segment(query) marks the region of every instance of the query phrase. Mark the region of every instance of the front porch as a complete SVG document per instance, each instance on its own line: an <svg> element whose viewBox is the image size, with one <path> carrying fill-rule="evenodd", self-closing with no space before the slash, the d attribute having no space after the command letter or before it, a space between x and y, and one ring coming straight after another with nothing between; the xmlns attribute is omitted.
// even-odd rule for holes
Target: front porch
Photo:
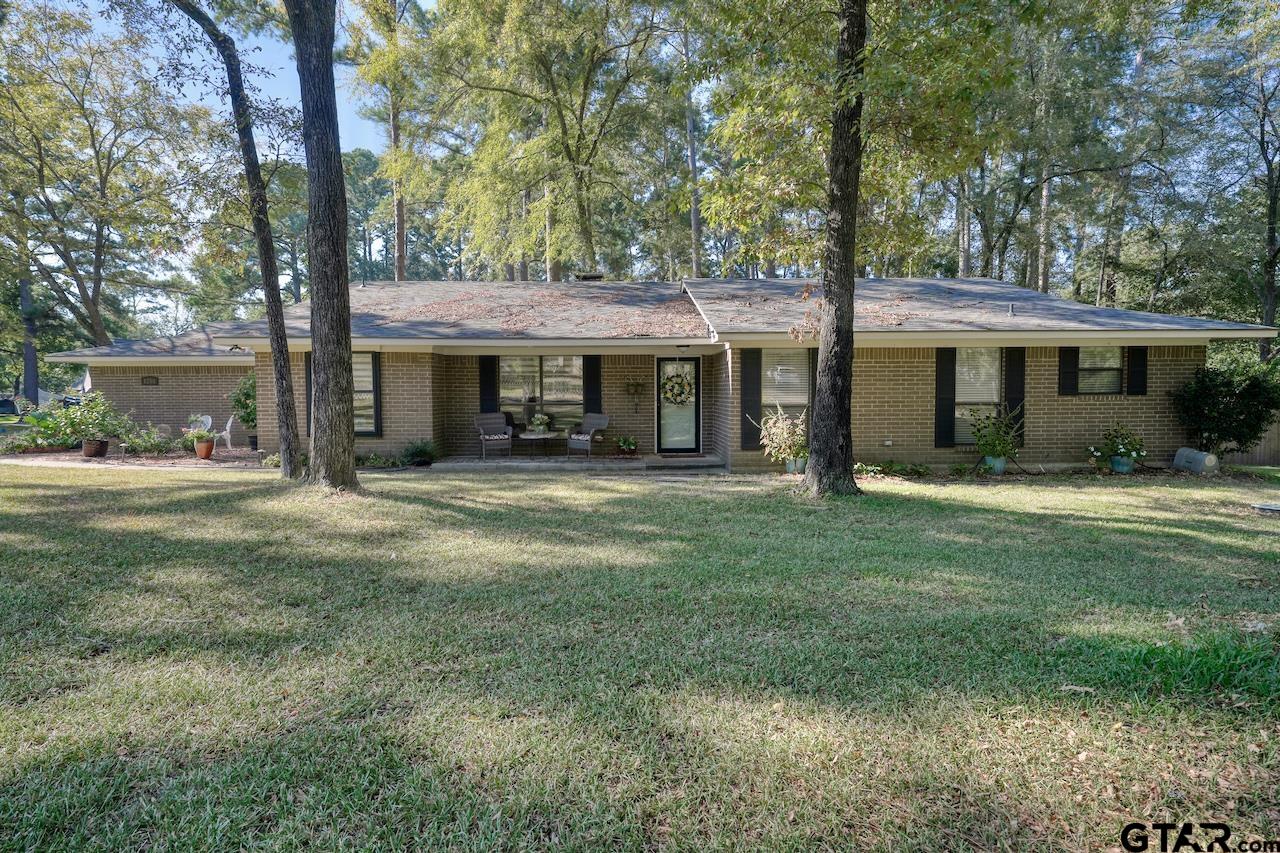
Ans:
<svg viewBox="0 0 1280 853"><path fill-rule="evenodd" d="M502 471L511 472L586 472L639 473L653 471L700 473L721 473L725 471L725 460L718 454L684 455L641 454L634 457L610 456L594 456L589 459L583 454L570 456L535 456L513 455L491 456L486 459L469 455L448 456L434 463L430 470L446 473Z"/></svg>

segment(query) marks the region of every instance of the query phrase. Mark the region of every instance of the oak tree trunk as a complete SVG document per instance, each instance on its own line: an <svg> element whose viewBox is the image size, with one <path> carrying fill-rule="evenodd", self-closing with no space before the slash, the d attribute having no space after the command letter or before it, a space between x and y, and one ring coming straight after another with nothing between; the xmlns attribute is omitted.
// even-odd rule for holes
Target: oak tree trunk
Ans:
<svg viewBox="0 0 1280 853"><path fill-rule="evenodd" d="M229 98L248 190L251 219L258 255L265 301L276 403L282 478L292 479L302 475L296 411L274 240L269 219L267 188L262 174L253 126L251 106L245 88L237 47L233 39L219 28L213 19L190 0L171 0L174 6L199 26L218 52L227 76Z"/></svg>
<svg viewBox="0 0 1280 853"><path fill-rule="evenodd" d="M828 164L828 204L823 271L823 305L821 314L815 398L810 441L810 455L805 484L815 495L846 494L859 492L853 476L852 419L856 222L863 146L861 123L863 97L860 89L867 32L867 0L840 0L838 17L839 33L836 58L836 90Z"/></svg>
<svg viewBox="0 0 1280 853"><path fill-rule="evenodd" d="M311 299L312 376L310 481L333 488L358 489L354 457L354 426L350 304L347 249L347 211L337 115L333 62L336 19L335 0L284 0L293 40L300 87L308 181L308 241Z"/></svg>

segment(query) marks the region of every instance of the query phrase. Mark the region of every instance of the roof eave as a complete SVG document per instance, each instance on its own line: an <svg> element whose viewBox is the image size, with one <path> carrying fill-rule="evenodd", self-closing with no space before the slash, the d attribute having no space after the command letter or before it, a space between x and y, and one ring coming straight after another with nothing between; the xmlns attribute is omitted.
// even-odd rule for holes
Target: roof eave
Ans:
<svg viewBox="0 0 1280 853"><path fill-rule="evenodd" d="M857 330L854 335L855 347L910 347L966 344L1056 346L1070 346L1088 342L1104 342L1121 341L1131 344L1200 344L1216 340L1263 339L1275 337L1280 331L1269 327L1249 327L1237 329L1138 329L1125 330L1103 329L1069 330L991 330L909 331L893 329L875 330ZM719 335L720 341L739 346L770 343L775 344L810 345L807 341L797 341L787 331L749 330L740 332L726 332Z"/></svg>
<svg viewBox="0 0 1280 853"><path fill-rule="evenodd" d="M714 344L715 340L709 335L700 337L555 338L532 338L512 337L490 338L426 338L352 337L352 347L364 350L462 348L468 349L507 348L584 347L604 349L629 349L655 347L701 346ZM228 346L261 347L267 343L267 337L214 337L217 342ZM289 337L290 350L302 350L311 349L311 337Z"/></svg>
<svg viewBox="0 0 1280 853"><path fill-rule="evenodd" d="M110 356L90 355L78 355L74 352L52 353L43 357L47 362L83 364L90 366L134 366L143 365L161 366L204 365L251 366L255 363L252 353L231 356L223 355L216 356L202 355L181 356L171 355L114 355Z"/></svg>

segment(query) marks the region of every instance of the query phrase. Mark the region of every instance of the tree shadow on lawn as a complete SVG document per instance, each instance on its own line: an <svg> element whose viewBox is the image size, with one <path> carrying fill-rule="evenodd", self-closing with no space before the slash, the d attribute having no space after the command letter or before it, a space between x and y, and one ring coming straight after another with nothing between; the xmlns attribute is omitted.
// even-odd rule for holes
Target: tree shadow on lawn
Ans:
<svg viewBox="0 0 1280 853"><path fill-rule="evenodd" d="M332 501L295 495L279 484L157 485L136 493L44 487L18 513L0 509L0 528L25 530L41 544L3 559L11 584L0 625L56 652L102 640L116 653L179 655L197 652L264 664L300 644L322 653L379 635L413 644L427 634L452 639L537 682L549 667L580 666L612 681L756 685L845 702L866 701L866 688L910 702L940 688L1013 697L1025 690L1052 691L1073 680L1125 694L1145 692L1110 664L1089 668L1121 647L1128 656L1181 637L1159 630L1166 610L1211 627L1239 613L1280 611L1274 554L1248 545L1256 520L1179 520L1177 528L1115 522L1105 531L1069 512L1019 511L919 495L889 495L815 508L782 492L658 495L641 483L622 483L578 497L533 478L505 482L506 491L458 492L448 483L429 490L383 481L373 496ZM216 523L191 526L199 512ZM77 512L61 512L75 492Z"/></svg>
<svg viewBox="0 0 1280 853"><path fill-rule="evenodd" d="M0 824L31 828L47 818L61 840L73 837L76 816L123 809L144 840L197 814L210 818L242 807L280 837L281 817L261 817L264 802L286 809L301 789L302 830L342 825L345 837L437 837L642 846L728 826L738 841L780 843L847 843L879 832L934 845L1053 838L1044 814L1072 807L1032 788L1009 797L1009 768L964 783L965 757L930 754L921 746L968 713L1046 716L1077 725L1115 713L1146 721L1168 744L1185 745L1191 725L1240 727L1275 718L1280 689L1274 635L1160 631L1164 611L1199 614L1207 627L1243 611L1279 611L1274 544L1254 545L1266 522L1225 513L1160 526L1080 517L1075 510L1015 508L925 489L815 506L777 489L656 488L641 481L578 485L515 477L490 483L369 478L370 496L329 499L279 485L166 478L139 490L44 484L0 506L0 531L29 550L3 552L0 665L14 677L4 692L13 731L85 727L84 742L27 748L0 770L13 810ZM820 766L837 732L872 726L893 732L861 759ZM185 738L156 719L245 717L244 748L229 749L226 730ZM768 711L781 703L798 733L817 727L823 747L815 758L799 736L758 754L778 733ZM315 728L281 735L274 728L308 689ZM849 778L888 764L895 774L871 793L838 796ZM1229 793L1243 816L1262 796L1250 782ZM1167 514L1160 495L1134 495L1136 505ZM158 681L154 672L190 668L178 685ZM953 773L923 774L911 768L941 759ZM831 791L795 788L809 777L829 778ZM206 787L223 792L217 802L187 802ZM219 705L230 691L258 710ZM284 757L266 773L254 769L275 751ZM1240 581L1223 568L1237 566L1260 581ZM672 721L683 706L698 724ZM114 756L123 745L147 758Z"/></svg>
<svg viewBox="0 0 1280 853"><path fill-rule="evenodd" d="M699 697L672 696L632 718L601 726L569 709L508 714L465 692L442 691L416 697L412 704L346 684L328 703L236 741L211 740L178 746L145 736L86 738L70 756L53 749L13 773L0 774L0 833L6 846L24 849L228 849L356 846L365 849L625 849L741 847L800 849L836 846L877 846L893 841L933 849L958 847L1025 849L1054 839L1062 821L1055 798L1010 796L997 779L968 776L963 755L937 762L910 741L911 720L873 724L864 734L904 739L893 759L870 746L856 754L825 752L831 744L796 743L793 731L816 724L803 709L744 716L732 740L691 726L689 719L670 715L670 707L716 722L716 707ZM836 740L858 733L855 722L822 734ZM778 741L757 752L759 742Z"/></svg>

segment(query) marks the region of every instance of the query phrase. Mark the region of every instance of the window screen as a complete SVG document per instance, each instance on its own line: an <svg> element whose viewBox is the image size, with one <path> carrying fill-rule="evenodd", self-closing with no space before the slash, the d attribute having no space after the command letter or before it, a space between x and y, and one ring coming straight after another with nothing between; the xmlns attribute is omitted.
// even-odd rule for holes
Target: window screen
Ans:
<svg viewBox="0 0 1280 853"><path fill-rule="evenodd" d="M763 349L761 355L761 368L762 372L761 389L762 415L775 412L778 405L789 415L798 415L805 411L809 404L810 382L809 350L798 348L794 349Z"/></svg>
<svg viewBox="0 0 1280 853"><path fill-rule="evenodd" d="M1121 347L1081 347L1079 351L1078 394L1120 394L1122 390L1123 357Z"/></svg>
<svg viewBox="0 0 1280 853"><path fill-rule="evenodd" d="M955 415L955 444L973 444L972 421L975 416L995 413L1000 402L1001 348L956 348Z"/></svg>
<svg viewBox="0 0 1280 853"><path fill-rule="evenodd" d="M353 352L352 356L354 420L356 434L375 434L377 430L375 401L377 392L373 353L365 352Z"/></svg>

